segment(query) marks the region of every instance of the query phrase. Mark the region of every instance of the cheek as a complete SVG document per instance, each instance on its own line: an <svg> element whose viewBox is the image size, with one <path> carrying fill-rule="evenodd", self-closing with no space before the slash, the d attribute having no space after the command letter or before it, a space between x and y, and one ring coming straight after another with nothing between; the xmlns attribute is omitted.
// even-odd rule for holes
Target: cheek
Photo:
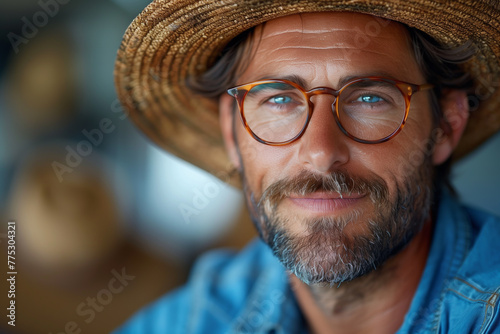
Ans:
<svg viewBox="0 0 500 334"><path fill-rule="evenodd" d="M416 170L423 167L429 160L432 155L433 145L430 122L422 126L416 122L408 122L402 131L396 137L385 143L373 145L373 149L369 150L369 153L365 160L368 164L364 166L376 173L386 181L390 189L390 193L394 193L396 183L400 184L414 176Z"/></svg>
<svg viewBox="0 0 500 334"><path fill-rule="evenodd" d="M251 190L259 197L266 188L272 183L281 178L278 172L283 164L279 158L279 154L273 150L255 141L255 144L251 143L247 145L243 145L241 149L242 160L246 179Z"/></svg>
<svg viewBox="0 0 500 334"><path fill-rule="evenodd" d="M261 184L262 175L265 170L264 166L266 159L262 159L265 154L265 149L264 145L254 140L239 121L236 125L236 134L238 145L239 153L243 169L244 176L247 184L252 192L256 193L256 195L261 193L259 184Z"/></svg>
<svg viewBox="0 0 500 334"><path fill-rule="evenodd" d="M426 95L415 95L411 101L412 105L405 125L400 133L394 138L389 143L393 146L392 150L388 150L391 154L391 160L393 163L391 170L398 175L400 179L412 174L415 169L421 168L424 163L427 163L432 156L433 150L440 134L439 128L434 128L428 99Z"/></svg>
<svg viewBox="0 0 500 334"><path fill-rule="evenodd" d="M283 146L269 146L258 142L247 133L243 126L238 126L237 135L239 149L246 181L252 192L254 192L258 198L266 188L271 184L281 179L286 175L285 171L292 160L291 155L293 149L293 145Z"/></svg>

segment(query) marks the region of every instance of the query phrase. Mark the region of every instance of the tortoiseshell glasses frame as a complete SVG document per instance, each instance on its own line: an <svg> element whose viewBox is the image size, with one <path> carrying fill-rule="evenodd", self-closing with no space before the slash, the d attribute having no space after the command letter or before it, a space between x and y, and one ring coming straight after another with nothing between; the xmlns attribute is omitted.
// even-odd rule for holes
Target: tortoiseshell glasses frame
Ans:
<svg viewBox="0 0 500 334"><path fill-rule="evenodd" d="M418 85L388 78L375 76L352 79L337 90L327 87L317 87L307 90L291 80L277 79L261 80L241 85L228 89L227 93L236 99L243 124L250 135L259 142L267 145L278 146L289 144L299 139L305 131L313 114L314 106L311 97L324 94L332 95L334 100L331 106L337 124L342 132L348 137L357 142L368 144L375 144L385 142L397 135L404 127L409 113L411 97L417 92L432 89L434 85L428 84Z"/></svg>

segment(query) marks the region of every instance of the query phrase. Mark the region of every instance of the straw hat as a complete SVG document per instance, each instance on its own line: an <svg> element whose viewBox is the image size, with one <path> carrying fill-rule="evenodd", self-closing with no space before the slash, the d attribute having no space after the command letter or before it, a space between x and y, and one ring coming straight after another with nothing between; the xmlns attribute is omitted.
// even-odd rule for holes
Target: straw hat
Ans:
<svg viewBox="0 0 500 334"><path fill-rule="evenodd" d="M327 11L346 11L366 13L400 22L425 32L446 46L455 46L471 39L479 52L467 65L467 69L473 76L480 107L472 113L465 133L455 152L456 159L466 155L500 129L500 62L500 6L499 1L443 0L258 0L154 0L128 27L118 52L115 70L115 82L119 98L134 122L147 136L164 149L234 185L239 185L238 176L229 174L231 169L219 129L217 101L195 96L185 85L186 77L199 75L211 66L224 46L233 38L247 29L276 18L297 13Z"/></svg>

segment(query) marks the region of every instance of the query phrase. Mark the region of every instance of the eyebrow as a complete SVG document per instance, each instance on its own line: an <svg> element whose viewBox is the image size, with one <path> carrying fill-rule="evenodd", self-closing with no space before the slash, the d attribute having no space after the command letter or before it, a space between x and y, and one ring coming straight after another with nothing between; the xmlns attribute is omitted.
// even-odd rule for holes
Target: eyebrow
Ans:
<svg viewBox="0 0 500 334"><path fill-rule="evenodd" d="M359 78L372 77L383 77L389 79L396 80L400 79L395 78L393 74L385 71L377 71L375 72L370 72L354 75L344 76L340 77L337 89L341 88L347 83L352 80ZM307 80L300 76L295 74L290 75L282 76L264 76L257 80L276 79L283 80L287 80L292 82L302 87L306 90L313 88L308 86Z"/></svg>
<svg viewBox="0 0 500 334"><path fill-rule="evenodd" d="M307 81L303 78L298 75L292 74L294 75L278 76L264 76L260 77L257 81L273 79L284 80L290 81L304 88L307 86Z"/></svg>

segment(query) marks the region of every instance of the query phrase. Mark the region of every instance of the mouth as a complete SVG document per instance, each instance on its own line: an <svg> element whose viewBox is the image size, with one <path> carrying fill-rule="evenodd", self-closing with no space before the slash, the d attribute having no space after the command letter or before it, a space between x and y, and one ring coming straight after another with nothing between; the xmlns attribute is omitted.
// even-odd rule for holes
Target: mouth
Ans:
<svg viewBox="0 0 500 334"><path fill-rule="evenodd" d="M342 194L335 192L316 192L305 195L292 194L287 199L292 205L306 211L327 214L332 214L339 213L344 210L351 209L355 206L361 203L366 196L366 194L355 193L347 194Z"/></svg>

